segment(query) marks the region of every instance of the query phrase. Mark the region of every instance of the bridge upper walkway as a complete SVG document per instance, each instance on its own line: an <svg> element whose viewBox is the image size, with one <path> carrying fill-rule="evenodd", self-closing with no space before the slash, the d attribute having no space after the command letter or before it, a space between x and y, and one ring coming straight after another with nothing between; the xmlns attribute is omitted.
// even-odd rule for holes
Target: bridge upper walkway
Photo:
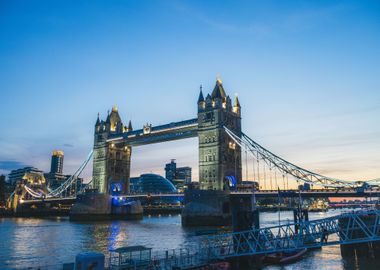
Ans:
<svg viewBox="0 0 380 270"><path fill-rule="evenodd" d="M153 143L164 142L174 140L196 137L198 134L198 118L193 118L195 119L191 119L177 122L173 122L168 124L156 126L147 126L146 128L123 133L122 136L118 135L113 135L106 141L110 142L114 142L123 141L127 144L131 146L139 146Z"/></svg>

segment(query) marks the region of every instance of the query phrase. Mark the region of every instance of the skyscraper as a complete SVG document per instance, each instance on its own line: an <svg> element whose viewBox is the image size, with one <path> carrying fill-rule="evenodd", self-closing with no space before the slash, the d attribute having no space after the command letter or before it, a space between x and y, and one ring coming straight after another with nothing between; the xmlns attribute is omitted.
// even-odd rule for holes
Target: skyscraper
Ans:
<svg viewBox="0 0 380 270"><path fill-rule="evenodd" d="M173 160L172 158L171 162L166 164L165 167L165 175L166 179L170 180L179 190L183 190L184 186L191 183L191 168L189 167L178 167L177 169L177 165L174 158Z"/></svg>
<svg viewBox="0 0 380 270"><path fill-rule="evenodd" d="M56 188L62 184L67 178L67 176L63 175L63 170L64 152L60 150L55 150L52 152L51 163L51 167L50 172L45 174L45 177L50 188Z"/></svg>
<svg viewBox="0 0 380 270"><path fill-rule="evenodd" d="M175 159L171 159L171 162L166 164L165 167L165 178L171 181L172 183L176 176L176 164Z"/></svg>
<svg viewBox="0 0 380 270"><path fill-rule="evenodd" d="M54 150L52 154L50 174L62 174L63 172L63 166L64 156L64 152L60 150Z"/></svg>

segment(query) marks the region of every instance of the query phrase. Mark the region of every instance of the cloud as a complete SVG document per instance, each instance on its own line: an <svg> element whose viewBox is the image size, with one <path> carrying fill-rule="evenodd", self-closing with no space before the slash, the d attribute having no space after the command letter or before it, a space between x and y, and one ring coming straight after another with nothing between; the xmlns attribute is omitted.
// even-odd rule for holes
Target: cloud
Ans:
<svg viewBox="0 0 380 270"><path fill-rule="evenodd" d="M63 146L68 147L74 147L74 145L69 143L65 143L64 145L63 143Z"/></svg>
<svg viewBox="0 0 380 270"><path fill-rule="evenodd" d="M350 6L345 4L341 4L322 6L316 6L312 5L305 7L291 8L293 9L278 13L277 9L267 11L271 16L262 17L258 12L259 8L255 5L251 5L245 6L245 9L251 9L250 13L243 12L239 20L224 16L212 16L203 9L180 2L175 2L173 6L176 10L208 27L221 32L230 33L245 33L252 34L258 37L273 37L283 32L288 33L294 33L303 32L312 29L337 19L340 14L353 10Z"/></svg>
<svg viewBox="0 0 380 270"><path fill-rule="evenodd" d="M21 168L29 166L21 162L16 161L4 160L5 161L0 161L0 170L6 171L10 171L12 170Z"/></svg>

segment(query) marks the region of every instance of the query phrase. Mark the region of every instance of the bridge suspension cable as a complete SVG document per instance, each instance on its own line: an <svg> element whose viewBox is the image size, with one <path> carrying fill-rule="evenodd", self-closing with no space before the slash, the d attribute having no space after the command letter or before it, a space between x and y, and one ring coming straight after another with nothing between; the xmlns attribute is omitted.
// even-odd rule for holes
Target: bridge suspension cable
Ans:
<svg viewBox="0 0 380 270"><path fill-rule="evenodd" d="M368 181L352 181L342 180L334 178L321 175L302 168L289 162L278 156L274 154L257 143L246 135L247 134L242 133L240 137L226 127L224 125L224 129L231 139L243 149L243 148L249 151L255 157L257 157L257 161L262 160L269 165L270 168L275 168L281 172L285 176L290 175L299 180L305 183L331 188L353 188L361 186L364 184L369 185L374 185L380 183L380 179L375 179Z"/></svg>
<svg viewBox="0 0 380 270"><path fill-rule="evenodd" d="M87 165L91 158L93 154L93 150L91 150L87 157L81 165L75 172L75 173L68 178L62 185L57 188L53 190L49 190L49 192L45 194L40 192L38 192L25 185L24 188L27 192L30 195L34 198L47 198L58 197L72 185L83 171Z"/></svg>

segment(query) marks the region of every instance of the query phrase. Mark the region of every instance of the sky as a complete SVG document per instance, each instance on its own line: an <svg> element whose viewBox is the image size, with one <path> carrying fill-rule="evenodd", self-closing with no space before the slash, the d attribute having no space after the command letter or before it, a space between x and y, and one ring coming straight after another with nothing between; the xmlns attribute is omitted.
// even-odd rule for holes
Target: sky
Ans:
<svg viewBox="0 0 380 270"><path fill-rule="evenodd" d="M217 75L222 79L224 87L230 96L238 95L242 108L242 128L247 135L274 153L304 168L333 177L350 180L362 180L380 178L380 2L375 1L111 1L12 1L2 0L0 4L0 146L0 173L7 174L10 170L29 165L49 171L51 150L62 149L65 153L64 173L74 173L92 148L94 128L97 112L104 119L113 105L117 105L123 121L127 124L130 119L136 130L148 122L157 125L196 117L199 87L202 83L205 94L212 91ZM198 179L198 159L197 138L133 148L132 157L132 177L148 171L164 174L164 164L174 157L179 166L192 166L194 179ZM84 173L85 179L91 177L91 163Z"/></svg>

